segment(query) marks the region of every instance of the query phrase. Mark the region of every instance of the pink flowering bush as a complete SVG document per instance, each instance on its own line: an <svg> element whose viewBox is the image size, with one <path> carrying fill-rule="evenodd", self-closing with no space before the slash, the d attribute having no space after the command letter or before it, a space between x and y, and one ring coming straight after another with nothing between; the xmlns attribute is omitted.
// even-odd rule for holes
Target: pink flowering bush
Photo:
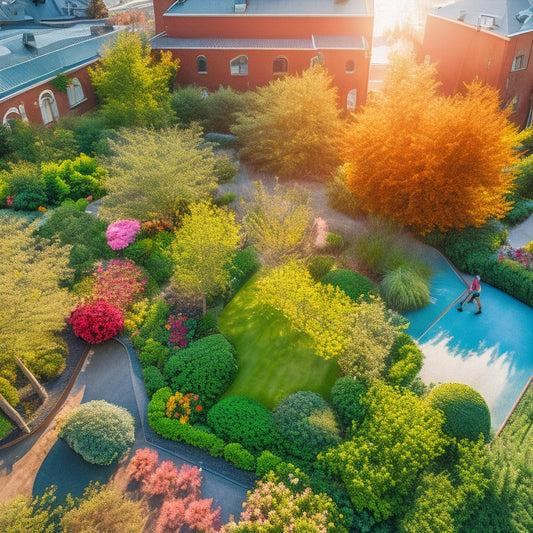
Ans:
<svg viewBox="0 0 533 533"><path fill-rule="evenodd" d="M521 264L528 270L533 271L533 254L525 247L516 249L506 245L500 248L498 256L498 260L502 261L505 259L509 259L517 262Z"/></svg>
<svg viewBox="0 0 533 533"><path fill-rule="evenodd" d="M137 296L144 291L144 286L147 282L141 269L137 267L133 261L129 260L112 260L106 265L100 264L94 274L95 279L92 295L93 300L105 300L118 309L125 311L134 301Z"/></svg>
<svg viewBox="0 0 533 533"><path fill-rule="evenodd" d="M120 220L110 224L107 229L106 234L108 244L114 251L122 250L134 242L137 234L141 228L140 222L133 220Z"/></svg>
<svg viewBox="0 0 533 533"><path fill-rule="evenodd" d="M116 336L122 329L124 322L124 318L121 310L115 307L105 300L98 300L93 302L79 304L72 313L68 323L72 325L74 334L91 344L98 344Z"/></svg>

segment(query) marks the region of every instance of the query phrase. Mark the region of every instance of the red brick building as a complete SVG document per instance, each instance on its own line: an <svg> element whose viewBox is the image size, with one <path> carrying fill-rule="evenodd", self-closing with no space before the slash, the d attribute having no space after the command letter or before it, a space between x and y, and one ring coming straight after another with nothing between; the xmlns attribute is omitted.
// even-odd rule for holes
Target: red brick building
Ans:
<svg viewBox="0 0 533 533"><path fill-rule="evenodd" d="M247 0L177 0L154 0L156 36L149 42L154 50L170 50L175 58L181 59L176 81L181 86L193 84L214 92L221 84L242 91L266 85L271 80L283 75L299 73L318 62L323 64L334 78L334 84L339 88L340 104L351 109L364 103L366 99L373 29L373 0Z"/></svg>
<svg viewBox="0 0 533 533"><path fill-rule="evenodd" d="M514 112L511 118L520 128L531 125L533 106L533 58L531 58L533 43L533 8L528 0L465 0L431 10L427 17L422 50L426 61L437 64L439 80L445 93L450 94L461 91L465 84L477 79L499 90L503 106L512 106Z"/></svg>

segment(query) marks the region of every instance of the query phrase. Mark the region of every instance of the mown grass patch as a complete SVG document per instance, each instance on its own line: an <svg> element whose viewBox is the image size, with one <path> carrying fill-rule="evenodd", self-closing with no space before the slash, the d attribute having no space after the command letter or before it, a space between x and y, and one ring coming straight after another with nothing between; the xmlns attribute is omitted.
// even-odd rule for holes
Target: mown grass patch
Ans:
<svg viewBox="0 0 533 533"><path fill-rule="evenodd" d="M290 323L280 314L260 304L257 298L256 275L250 279L225 308L219 318L219 330L231 340L236 347L238 370L235 380L224 396L240 395L255 399L270 409L274 408L278 401L291 393L302 390L316 392L329 401L331 388L340 374L336 360L324 360L315 355L311 340L308 336L291 330Z"/></svg>

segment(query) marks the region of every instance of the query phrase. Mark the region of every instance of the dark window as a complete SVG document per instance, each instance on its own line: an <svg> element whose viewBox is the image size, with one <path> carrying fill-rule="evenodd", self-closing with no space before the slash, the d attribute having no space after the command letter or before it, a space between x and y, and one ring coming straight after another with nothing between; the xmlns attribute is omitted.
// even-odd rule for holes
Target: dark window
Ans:
<svg viewBox="0 0 533 533"><path fill-rule="evenodd" d="M198 56L197 59L197 72L200 73L207 73L207 59L203 56Z"/></svg>
<svg viewBox="0 0 533 533"><path fill-rule="evenodd" d="M286 73L288 70L288 62L286 58L284 57L278 57L274 59L273 64L273 73Z"/></svg>
<svg viewBox="0 0 533 533"><path fill-rule="evenodd" d="M351 59L346 61L345 68L346 73L353 73L355 70L355 64L354 60Z"/></svg>

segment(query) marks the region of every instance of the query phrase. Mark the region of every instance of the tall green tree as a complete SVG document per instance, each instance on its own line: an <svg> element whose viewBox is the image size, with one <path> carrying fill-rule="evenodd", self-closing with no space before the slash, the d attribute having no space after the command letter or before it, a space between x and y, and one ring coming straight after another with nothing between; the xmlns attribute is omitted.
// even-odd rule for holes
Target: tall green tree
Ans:
<svg viewBox="0 0 533 533"><path fill-rule="evenodd" d="M309 194L303 190L287 188L276 184L272 192L265 190L261 182L257 182L254 196L251 202L246 203L246 214L243 220L243 225L255 247L259 251L263 263L270 266L281 265L289 259L302 257L306 254L312 213L309 203Z"/></svg>
<svg viewBox="0 0 533 533"><path fill-rule="evenodd" d="M391 62L390 72L380 93L375 95L347 127L343 139L341 154L346 165L347 185L357 196L360 206L369 213L379 215L424 234L436 228L442 231L482 225L488 218L501 218L510 207L505 197L512 187L512 172L508 172L516 161L517 130L509 120L510 110L501 109L498 91L476 82L465 88L465 92L451 97L445 97L438 94L434 67L419 65L409 56L396 55Z"/></svg>
<svg viewBox="0 0 533 533"><path fill-rule="evenodd" d="M170 52L161 54L157 63L152 59L150 47L137 32L121 32L118 36L115 44L105 48L100 62L88 70L93 85L101 103L101 109L110 126L152 126L159 127L167 125L172 121L173 114L170 104L170 83L178 70L178 62L172 60Z"/></svg>
<svg viewBox="0 0 533 533"><path fill-rule="evenodd" d="M183 130L172 128L157 132L151 129L122 130L118 139L110 142L113 155L104 163L110 172L106 182L107 196L104 198L100 214L111 221L122 219L134 219L142 221L160 218L174 227L180 214L189 203L211 198L217 190L217 182L214 172L215 159L211 148L203 143L201 132L198 128Z"/></svg>
<svg viewBox="0 0 533 533"><path fill-rule="evenodd" d="M337 155L336 144L341 126L337 104L337 90L331 86L332 79L321 66L317 66L298 75L288 76L271 81L268 86L260 88L252 97L247 110L237 114L237 123L231 127L231 131L239 137L240 152L243 159L267 172L273 173L282 178L321 177L329 177L340 162Z"/></svg>
<svg viewBox="0 0 533 533"><path fill-rule="evenodd" d="M184 216L181 227L176 231L175 240L172 246L172 253L176 264L172 281L176 288L188 296L202 298L204 316L206 311L206 297L217 295L228 288L231 280L230 273L230 266L240 240L240 227L235 221L235 214L227 210L215 207L206 202L191 205L189 214Z"/></svg>
<svg viewBox="0 0 533 533"><path fill-rule="evenodd" d="M0 297L2 304L0 311L0 375L13 383L16 378L16 365L12 357L18 355L37 375L46 374L38 365L45 361L40 362L31 355L43 350L58 347L62 344L55 337L65 328L65 321L73 304L73 299L66 289L60 287L62 283L72 273L68 266L70 247L61 247L57 244L48 242L36 236L34 227L6 216L0 216Z"/></svg>
<svg viewBox="0 0 533 533"><path fill-rule="evenodd" d="M378 522L406 513L411 493L416 487L418 476L433 460L444 452L448 439L442 431L443 414L431 407L427 401L409 392L401 392L380 382L371 387L362 401L368 409L362 424L354 428L354 436L349 440L319 456L328 471L342 479L356 511L361 512L366 509L372 513Z"/></svg>

